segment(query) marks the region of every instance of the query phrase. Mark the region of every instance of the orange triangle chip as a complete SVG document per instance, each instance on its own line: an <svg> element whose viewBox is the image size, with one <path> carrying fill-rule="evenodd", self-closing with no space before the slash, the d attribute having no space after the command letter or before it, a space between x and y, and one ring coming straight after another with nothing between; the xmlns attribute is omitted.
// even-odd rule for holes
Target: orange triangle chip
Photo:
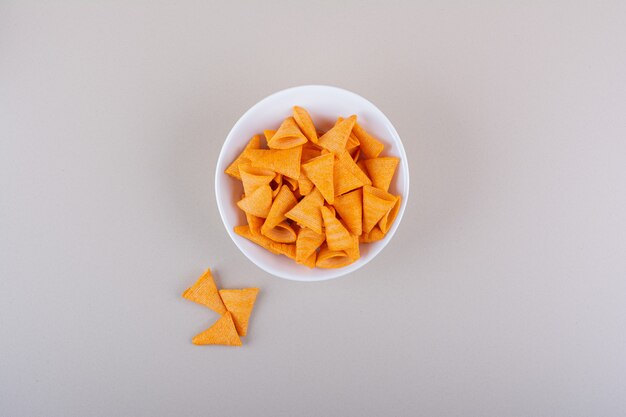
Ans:
<svg viewBox="0 0 626 417"><path fill-rule="evenodd" d="M325 234L320 234L308 228L301 228L298 234L296 242L296 262L301 263L305 263L311 255L315 253L318 247L324 242L326 238Z"/></svg>
<svg viewBox="0 0 626 417"><path fill-rule="evenodd" d="M264 218L258 217L248 213L245 213L247 222L250 229L251 233L256 235L261 233L261 228L265 220Z"/></svg>
<svg viewBox="0 0 626 417"><path fill-rule="evenodd" d="M259 289L257 288L247 288L243 289L223 289L218 291L227 309L231 314L237 332L239 336L246 336L248 327L249 319L254 306Z"/></svg>
<svg viewBox="0 0 626 417"><path fill-rule="evenodd" d="M340 154L337 157L341 165L362 182L367 185L371 185L372 184L370 179L359 167L354 161L348 152L345 151Z"/></svg>
<svg viewBox="0 0 626 417"><path fill-rule="evenodd" d="M371 184L370 180L359 168L357 164L353 161L348 152L344 152L338 156L334 166L334 186L335 196L340 195L360 187Z"/></svg>
<svg viewBox="0 0 626 417"><path fill-rule="evenodd" d="M354 150L360 146L360 143L356 137L353 132L351 132L348 138L345 148L350 152ZM344 120L343 117L339 117L336 124L340 123Z"/></svg>
<svg viewBox="0 0 626 417"><path fill-rule="evenodd" d="M298 188L301 195L304 196L308 194L313 190L314 186L314 185L308 177L301 172L300 176L298 180Z"/></svg>
<svg viewBox="0 0 626 417"><path fill-rule="evenodd" d="M363 159L356 162L357 165L365 175L369 177L369 176L366 165L365 164L365 159L364 161Z"/></svg>
<svg viewBox="0 0 626 417"><path fill-rule="evenodd" d="M251 232L248 225L234 226L234 232L239 235L262 247L275 254L281 254L295 260L295 244L288 244L276 242L261 234L255 235Z"/></svg>
<svg viewBox="0 0 626 417"><path fill-rule="evenodd" d="M260 149L261 147L261 141L259 136L255 134L250 140L246 146L241 154L232 162L230 166L226 168L225 173L237 179L241 179L239 171L239 166L242 162L250 159L249 154L249 150Z"/></svg>
<svg viewBox="0 0 626 417"><path fill-rule="evenodd" d="M307 142L306 136L302 133L293 117L287 117L276 132L268 141L268 147L271 149L290 149L302 145Z"/></svg>
<svg viewBox="0 0 626 417"><path fill-rule="evenodd" d="M269 231L285 220L286 220L285 214L297 204L297 201L287 185L283 185L274 200L264 223L261 229L261 233L267 236Z"/></svg>
<svg viewBox="0 0 626 417"><path fill-rule="evenodd" d="M359 237L360 236L355 235L351 235L352 241L352 245L348 248L344 249L344 251L348 257L355 261L359 259L360 258Z"/></svg>
<svg viewBox="0 0 626 417"><path fill-rule="evenodd" d="M296 222L301 226L307 227L320 234L322 234L322 217L320 209L324 203L324 199L319 190L316 187L312 192L307 195L293 208L285 214L286 217Z"/></svg>
<svg viewBox="0 0 626 417"><path fill-rule="evenodd" d="M343 194L350 191L361 187L365 184L355 176L348 171L342 167L342 165L336 162L334 166L334 174L333 178L334 184L334 189L336 196Z"/></svg>
<svg viewBox="0 0 626 417"><path fill-rule="evenodd" d="M284 177L283 178L283 182L287 184L292 191L295 191L298 187L298 179L294 179L290 177L286 176Z"/></svg>
<svg viewBox="0 0 626 417"><path fill-rule="evenodd" d="M275 175L273 171L253 167L249 164L240 164L239 169L245 195L250 195L258 188L263 185L269 184L274 179Z"/></svg>
<svg viewBox="0 0 626 417"><path fill-rule="evenodd" d="M334 207L342 219L349 231L356 236L360 236L362 233L362 206L363 202L362 193L362 189L359 188L351 192L335 197Z"/></svg>
<svg viewBox="0 0 626 417"><path fill-rule="evenodd" d="M347 249L353 247L353 240L350 233L338 219L334 215L329 208L324 206L321 209L326 235L326 241L329 249L335 251Z"/></svg>
<svg viewBox="0 0 626 417"><path fill-rule="evenodd" d="M203 274L196 282L195 284L183 292L182 297L189 300L203 305L211 309L220 314L225 314L226 309L221 299L209 268Z"/></svg>
<svg viewBox="0 0 626 417"><path fill-rule="evenodd" d="M283 243L294 243L297 237L296 233L292 227L290 226L288 222L284 221L269 229L262 231L263 235L276 242Z"/></svg>
<svg viewBox="0 0 626 417"><path fill-rule="evenodd" d="M398 214L401 204L401 196L397 196L397 198L393 208L382 217L378 224L382 232L386 234L395 220Z"/></svg>
<svg viewBox="0 0 626 417"><path fill-rule="evenodd" d="M363 233L369 233L375 225L379 222L381 218L391 210L396 203L397 198L394 196L380 189L370 186L365 186L363 189Z"/></svg>
<svg viewBox="0 0 626 417"><path fill-rule="evenodd" d="M276 131L274 130L264 130L264 136L266 140L266 143L270 143L269 142L274 135L275 135Z"/></svg>
<svg viewBox="0 0 626 417"><path fill-rule="evenodd" d="M225 314L208 329L195 336L192 340L192 343L196 345L216 345L241 346L241 341L238 335L231 313L225 311Z"/></svg>
<svg viewBox="0 0 626 417"><path fill-rule="evenodd" d="M248 196L237 202L238 207L245 212L258 217L267 217L272 204L272 190L270 186L266 184L258 188Z"/></svg>
<svg viewBox="0 0 626 417"><path fill-rule="evenodd" d="M288 257L289 258L295 260L296 252L296 245L294 244L282 244L281 254Z"/></svg>
<svg viewBox="0 0 626 417"><path fill-rule="evenodd" d="M373 186L378 188L384 191L388 191L391 182L399 162L399 158L393 157L381 157L377 158L364 160L365 165Z"/></svg>
<svg viewBox="0 0 626 417"><path fill-rule="evenodd" d="M302 148L301 163L305 163L321 155L322 149L315 145L310 142L302 146Z"/></svg>
<svg viewBox="0 0 626 417"><path fill-rule="evenodd" d="M320 137L318 142L320 146L330 151L338 154L344 151L349 137L356 120L356 116L353 115L337 124L321 137Z"/></svg>
<svg viewBox="0 0 626 417"><path fill-rule="evenodd" d="M370 243L375 242L381 240L385 237L385 233L382 232L379 226L375 226L369 233L365 233L363 234L359 237L359 241L362 243Z"/></svg>
<svg viewBox="0 0 626 417"><path fill-rule="evenodd" d="M297 180L300 173L300 162L302 150L301 145L290 149L271 149L267 150L259 149L253 149L249 150L247 155L250 160L252 165L258 168L268 169L292 178Z"/></svg>
<svg viewBox="0 0 626 417"><path fill-rule="evenodd" d="M345 150L346 148L349 152L356 151L360 144L358 140L353 134L351 134L348 139Z"/></svg>
<svg viewBox="0 0 626 417"><path fill-rule="evenodd" d="M358 123L355 123L353 130L355 135L359 141L361 150L365 157L369 159L378 157L384 148L384 145L379 141L367 133Z"/></svg>
<svg viewBox="0 0 626 417"><path fill-rule="evenodd" d="M301 264L310 268L315 268L316 264L317 252L314 252Z"/></svg>
<svg viewBox="0 0 626 417"><path fill-rule="evenodd" d="M304 108L297 106L293 106L293 116L298 126L310 142L316 143L318 142L318 138L314 124L308 112Z"/></svg>
<svg viewBox="0 0 626 417"><path fill-rule="evenodd" d="M273 190L273 197L274 199L279 192L282 186L283 182L283 175L278 173L277 173L275 177L271 183L270 184Z"/></svg>
<svg viewBox="0 0 626 417"><path fill-rule="evenodd" d="M358 164L361 152L360 148L356 148L356 149L350 152L350 154L354 162Z"/></svg>
<svg viewBox="0 0 626 417"><path fill-rule="evenodd" d="M333 180L334 156L331 152L327 154L322 155L309 161L301 167L305 174L320 191L325 199L329 204L333 204L334 200L334 187Z"/></svg>
<svg viewBox="0 0 626 417"><path fill-rule="evenodd" d="M333 251L328 248L326 244L324 244L317 255L316 266L320 268L328 269L339 268L346 266L354 262L354 260L347 256L347 254L343 251Z"/></svg>

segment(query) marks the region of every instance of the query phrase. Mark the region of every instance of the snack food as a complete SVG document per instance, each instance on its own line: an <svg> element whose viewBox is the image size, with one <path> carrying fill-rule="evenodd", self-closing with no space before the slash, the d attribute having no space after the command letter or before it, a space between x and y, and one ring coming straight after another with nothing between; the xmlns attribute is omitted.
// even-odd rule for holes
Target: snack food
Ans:
<svg viewBox="0 0 626 417"><path fill-rule="evenodd" d="M217 344L235 346L242 346L240 336L246 336L249 320L259 289L255 288L233 289L224 289L218 290L209 267L192 286L183 292L182 297L208 307L222 316L209 328L193 337L192 343L198 345Z"/></svg>
<svg viewBox="0 0 626 417"><path fill-rule="evenodd" d="M242 182L244 193L237 205L245 214L247 225L235 226L235 232L276 254L286 256L303 265L322 268L337 268L346 266L360 258L360 245L383 239L391 227L399 211L402 198L389 192L400 158L384 155L384 144L366 131L359 123L357 116L338 117L336 123L326 132L320 131L307 111L302 107L294 106L292 116L288 117L278 126L267 126L262 135L255 135L225 173Z"/></svg>
<svg viewBox="0 0 626 417"><path fill-rule="evenodd" d="M233 346L241 346L242 344L238 334L230 312L227 312L209 328L193 337L192 343L198 345L202 345L217 344Z"/></svg>
<svg viewBox="0 0 626 417"><path fill-rule="evenodd" d="M249 319L258 293L258 288L247 288L243 289L223 289L218 291L225 305L232 317L236 329L239 336L246 336L247 332Z"/></svg>
<svg viewBox="0 0 626 417"><path fill-rule="evenodd" d="M183 292L182 297L205 306L220 314L224 314L227 310L222 301L212 276L210 268L202 274L195 284Z"/></svg>

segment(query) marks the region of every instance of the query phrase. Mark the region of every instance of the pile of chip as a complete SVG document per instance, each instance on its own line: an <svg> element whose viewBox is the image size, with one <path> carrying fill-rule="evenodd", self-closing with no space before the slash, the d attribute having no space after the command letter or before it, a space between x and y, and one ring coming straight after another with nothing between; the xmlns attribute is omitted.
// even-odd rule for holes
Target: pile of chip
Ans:
<svg viewBox="0 0 626 417"><path fill-rule="evenodd" d="M295 105L292 117L286 118L277 130L265 130L263 135L266 143L262 143L261 135L255 135L225 173L242 182L243 194L237 205L245 213L247 224L234 227L236 233L278 255L284 255L303 265L313 268L339 268L350 264L360 258L359 244L372 242L382 239L390 228L400 208L401 196L389 194L388 190L399 162L398 158L381 156L385 146L360 126L355 115L345 118L339 117L334 126L325 133L317 130L308 112Z"/></svg>
<svg viewBox="0 0 626 417"><path fill-rule="evenodd" d="M247 334L249 320L259 289L255 288L235 289L224 289L218 290L211 273L211 269L207 269L194 285L183 292L182 297L208 307L222 316L209 328L194 337L192 343L200 345L216 344L238 346L242 345L240 337Z"/></svg>

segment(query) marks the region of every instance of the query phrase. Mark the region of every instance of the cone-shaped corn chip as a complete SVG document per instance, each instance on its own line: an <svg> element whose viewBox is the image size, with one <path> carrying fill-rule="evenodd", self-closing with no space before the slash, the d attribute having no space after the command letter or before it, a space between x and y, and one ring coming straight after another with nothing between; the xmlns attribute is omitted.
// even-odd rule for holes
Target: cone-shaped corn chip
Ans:
<svg viewBox="0 0 626 417"><path fill-rule="evenodd" d="M317 256L316 266L319 268L329 269L330 268L340 268L349 265L355 261L346 255L345 251L333 251L328 248L325 243L321 248Z"/></svg>
<svg viewBox="0 0 626 417"><path fill-rule="evenodd" d="M334 174L333 178L335 195L338 196L347 192L361 187L365 184L358 178L352 174L344 168L336 160L334 167Z"/></svg>
<svg viewBox="0 0 626 417"><path fill-rule="evenodd" d="M354 161L358 166L358 163L361 153L360 147L357 147L351 152L350 153L351 156Z"/></svg>
<svg viewBox="0 0 626 417"><path fill-rule="evenodd" d="M362 182L367 185L371 185L371 181L369 177L361 170L351 157L348 152L345 151L337 156L337 159L341 165L356 177Z"/></svg>
<svg viewBox="0 0 626 417"><path fill-rule="evenodd" d="M334 207L348 229L351 233L357 236L360 236L362 232L362 206L363 202L362 193L362 189L359 188L351 192L335 197Z"/></svg>
<svg viewBox="0 0 626 417"><path fill-rule="evenodd" d="M275 177L271 183L270 184L273 190L272 194L274 199L276 196L279 192L282 187L283 183L283 175L278 173L277 173Z"/></svg>
<svg viewBox="0 0 626 417"><path fill-rule="evenodd" d="M399 162L399 158L393 157L380 157L378 158L364 160L368 175L370 177L373 186L387 192Z"/></svg>
<svg viewBox="0 0 626 417"><path fill-rule="evenodd" d="M397 199L392 209L382 217L378 224L382 232L386 234L395 220L398 214L401 204L401 196L397 196Z"/></svg>
<svg viewBox="0 0 626 417"><path fill-rule="evenodd" d="M344 249L344 251L348 257L355 261L359 259L360 258L359 237L355 235L351 235L352 240L352 244L351 247Z"/></svg>
<svg viewBox="0 0 626 417"><path fill-rule="evenodd" d="M287 185L283 185L278 194L271 205L271 207L264 223L261 229L261 233L267 236L270 230L285 220L286 220L285 213L292 209L297 203L297 201Z"/></svg>
<svg viewBox="0 0 626 417"><path fill-rule="evenodd" d="M269 142L274 135L275 135L276 131L274 130L264 130L264 136L266 140L266 143L270 143Z"/></svg>
<svg viewBox="0 0 626 417"><path fill-rule="evenodd" d="M296 245L294 244L280 244L282 245L281 250L281 254L282 254L288 257L293 260L295 260L296 250Z"/></svg>
<svg viewBox="0 0 626 417"><path fill-rule="evenodd" d="M241 346L241 341L239 337L232 317L230 313L227 312L208 329L195 336L192 340L192 343L196 345L207 345L214 344L234 346Z"/></svg>
<svg viewBox="0 0 626 417"><path fill-rule="evenodd" d="M313 252L302 264L310 268L315 268L317 255L317 252Z"/></svg>
<svg viewBox="0 0 626 417"><path fill-rule="evenodd" d="M365 186L363 189L363 233L369 233L382 217L392 209L396 202L396 197L380 189L370 186Z"/></svg>
<svg viewBox="0 0 626 417"><path fill-rule="evenodd" d="M324 199L319 190L316 188L301 200L295 207L285 214L285 216L302 226L307 227L320 234L322 234L322 217L320 209L323 205Z"/></svg>
<svg viewBox="0 0 626 417"><path fill-rule="evenodd" d="M245 212L256 216L265 218L268 214L272 204L272 191L270 185L263 185L258 188L248 196L245 197L237 203L238 207Z"/></svg>
<svg viewBox="0 0 626 417"><path fill-rule="evenodd" d="M296 262L303 263L309 258L311 254L316 252L317 248L324 242L326 238L325 234L319 234L312 230L304 227L300 229L296 242Z"/></svg>
<svg viewBox="0 0 626 417"><path fill-rule="evenodd" d="M385 237L385 233L382 232L379 226L375 226L369 233L365 233L360 236L359 238L359 242L364 243L370 243L381 240Z"/></svg>
<svg viewBox="0 0 626 417"><path fill-rule="evenodd" d="M298 189L301 195L304 196L308 194L313 190L314 186L314 185L308 177L301 172L300 176L298 180Z"/></svg>
<svg viewBox="0 0 626 417"><path fill-rule="evenodd" d="M362 152L366 158L377 158L384 148L383 144L372 136L367 132L356 122L352 130L359 141Z"/></svg>
<svg viewBox="0 0 626 417"><path fill-rule="evenodd" d="M308 112L304 108L297 106L293 106L293 116L298 126L310 142L316 143L318 142L318 138L314 124Z"/></svg>
<svg viewBox="0 0 626 417"><path fill-rule="evenodd" d="M239 168L240 174L243 172L253 175L264 176L271 176L273 180L278 174L271 170L267 169L260 168L254 167L250 162L240 163Z"/></svg>
<svg viewBox="0 0 626 417"><path fill-rule="evenodd" d="M316 145L315 145L310 142L309 142L302 147L301 163L305 163L321 155L322 149Z"/></svg>
<svg viewBox="0 0 626 417"><path fill-rule="evenodd" d="M332 153L327 153L329 154L322 155L309 161L301 167L304 173L319 190L325 199L329 204L333 204L334 200L334 186L333 181L334 157Z"/></svg>
<svg viewBox="0 0 626 417"><path fill-rule="evenodd" d="M336 218L328 207L322 207L321 210L324 223L326 238L326 242L329 248L330 249L335 251L347 249L353 246L353 240L349 232L340 221Z"/></svg>
<svg viewBox="0 0 626 417"><path fill-rule="evenodd" d="M365 160L363 159L356 161L358 167L359 167L364 174L369 178L369 174L367 170L367 168L365 164ZM371 181L371 178L370 179Z"/></svg>
<svg viewBox="0 0 626 417"><path fill-rule="evenodd" d="M248 213L245 213L247 222L252 234L260 234L261 232L261 228L265 220L264 218L259 217L252 215Z"/></svg>
<svg viewBox="0 0 626 417"><path fill-rule="evenodd" d="M340 195L357 188L371 184L371 182L367 176L362 172L347 152L344 152L335 159L334 171L333 175L335 195Z"/></svg>
<svg viewBox="0 0 626 417"><path fill-rule="evenodd" d="M263 235L255 235L251 233L248 225L244 225L234 227L235 233L261 246L275 254L281 254L295 260L295 244L288 244L275 242Z"/></svg>
<svg viewBox="0 0 626 417"><path fill-rule="evenodd" d="M283 122L277 131L268 141L268 145L270 149L290 149L302 145L307 142L306 136L302 133L293 117L288 117Z"/></svg>
<svg viewBox="0 0 626 417"><path fill-rule="evenodd" d="M356 148L360 146L360 143L356 137L353 132L351 132L346 144L345 149L351 152L355 150L356 150ZM346 120L342 117L339 117L336 123L335 122L335 126L344 120Z"/></svg>
<svg viewBox="0 0 626 417"><path fill-rule="evenodd" d="M241 179L239 172L239 164L245 161L250 159L249 155L249 151L255 149L261 149L261 140L259 136L255 134L251 139L246 146L241 154L237 157L225 171L225 173L237 179Z"/></svg>
<svg viewBox="0 0 626 417"><path fill-rule="evenodd" d="M302 149L301 145L290 149L280 150L273 149L265 150L259 149L249 150L247 155L250 160L252 165L258 168L268 169L273 171L295 179L298 179L300 171L300 161Z"/></svg>
<svg viewBox="0 0 626 417"><path fill-rule="evenodd" d="M251 195L256 189L271 182L275 176L274 172L266 169L262 169L253 167L249 164L240 164L239 170L244 190L244 194L247 196Z"/></svg>
<svg viewBox="0 0 626 417"><path fill-rule="evenodd" d="M318 142L320 146L333 152L338 154L344 151L349 137L356 120L356 116L350 116L350 117L340 122L332 128L321 137L320 137Z"/></svg>
<svg viewBox="0 0 626 417"><path fill-rule="evenodd" d="M283 176L283 182L288 185L291 190L294 191L298 188L298 179L294 179L290 177L285 176L284 178Z"/></svg>
<svg viewBox="0 0 626 417"><path fill-rule="evenodd" d="M243 289L223 289L218 291L227 309L231 314L236 329L239 336L246 336L248 327L249 319L254 306L259 289L257 288L247 288Z"/></svg>
<svg viewBox="0 0 626 417"><path fill-rule="evenodd" d="M346 144L346 148L345 148L347 151L351 152L357 149L360 145L360 144L354 135L351 134L348 139L348 140Z"/></svg>
<svg viewBox="0 0 626 417"><path fill-rule="evenodd" d="M285 220L272 228L262 230L263 235L276 242L281 243L294 243L297 237L296 233L290 225Z"/></svg>
<svg viewBox="0 0 626 417"><path fill-rule="evenodd" d="M182 297L189 300L203 305L211 309L220 314L225 314L226 309L221 299L209 268L203 274L196 282L195 284L183 292Z"/></svg>

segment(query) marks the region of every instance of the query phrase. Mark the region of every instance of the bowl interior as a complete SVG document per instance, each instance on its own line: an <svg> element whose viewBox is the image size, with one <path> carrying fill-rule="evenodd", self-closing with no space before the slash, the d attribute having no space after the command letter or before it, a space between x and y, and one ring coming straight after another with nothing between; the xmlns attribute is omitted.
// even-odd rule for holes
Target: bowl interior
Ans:
<svg viewBox="0 0 626 417"><path fill-rule="evenodd" d="M227 231L238 248L254 263L267 272L282 278L303 281L315 281L335 278L352 272L363 266L379 253L393 236L401 220L407 203L409 188L408 161L401 141L395 129L384 114L374 105L359 95L339 88L327 86L303 86L280 91L260 101L246 112L232 128L221 150L216 168L215 191L219 211ZM390 193L402 195L402 203L396 220L384 239L375 243L360 244L361 258L350 265L337 269L313 269L297 264L292 260L285 257L272 254L265 249L235 234L233 228L238 225L246 224L245 216L236 205L243 192L242 184L224 173L229 164L239 155L251 137L256 134L261 134L266 129L277 129L284 119L292 114L292 108L295 104L304 107L310 114L316 126L322 131L331 128L339 115L345 117L356 113L360 125L386 145L381 156L398 156L401 161L390 187Z"/></svg>

